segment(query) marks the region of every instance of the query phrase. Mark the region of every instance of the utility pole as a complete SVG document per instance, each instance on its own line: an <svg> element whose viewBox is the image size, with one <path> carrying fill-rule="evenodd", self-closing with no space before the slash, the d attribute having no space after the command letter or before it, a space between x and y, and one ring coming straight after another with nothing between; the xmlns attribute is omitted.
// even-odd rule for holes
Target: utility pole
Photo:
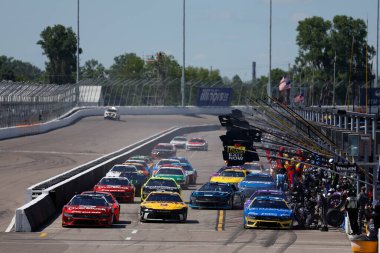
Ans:
<svg viewBox="0 0 380 253"><path fill-rule="evenodd" d="M333 75L334 75L333 78L333 107L335 107L335 94L336 78L336 50L335 52L334 60Z"/></svg>
<svg viewBox="0 0 380 253"><path fill-rule="evenodd" d="M378 64L379 66L378 62L379 46L379 0L377 2L377 36L376 34L377 39L376 54L376 70L375 83L374 87L378 87Z"/></svg>
<svg viewBox="0 0 380 253"><path fill-rule="evenodd" d="M80 41L79 32L79 14L80 8L79 10L80 4L79 5L80 1L81 0L77 0L77 58L76 79L76 86L75 90L76 98L76 106L80 105L79 104L79 69L80 69L79 66L80 62L79 64L79 46L80 44L79 39Z"/></svg>
<svg viewBox="0 0 380 253"><path fill-rule="evenodd" d="M181 105L183 108L184 104L185 94L184 95L185 77L185 0L183 0L183 60L182 69L181 86Z"/></svg>
<svg viewBox="0 0 380 253"><path fill-rule="evenodd" d="M270 19L269 36L269 68L268 83L267 87L268 103L271 103L271 99L268 97L272 97L271 80L271 60L272 42L272 0L270 0Z"/></svg>

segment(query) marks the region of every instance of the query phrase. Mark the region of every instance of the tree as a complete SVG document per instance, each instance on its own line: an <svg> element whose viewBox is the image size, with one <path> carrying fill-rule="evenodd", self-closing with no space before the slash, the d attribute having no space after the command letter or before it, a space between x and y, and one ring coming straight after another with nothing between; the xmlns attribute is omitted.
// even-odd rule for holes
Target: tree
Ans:
<svg viewBox="0 0 380 253"><path fill-rule="evenodd" d="M0 56L0 80L24 81L37 81L41 77L42 71L37 67L29 63L20 61L21 60L16 60L11 57L9 57L2 55L4 56Z"/></svg>
<svg viewBox="0 0 380 253"><path fill-rule="evenodd" d="M369 81L374 78L366 67L375 54L374 48L368 45L366 40L367 32L367 27L363 20L345 16L337 16L333 17L333 21L326 21L320 17L312 17L299 22L297 29L298 33L297 38L297 43L299 47L299 54L296 60L295 68L298 69L298 75L305 73L305 68L308 73L312 72L316 83L320 84L313 88L320 91L319 98L324 100L332 97L332 85L334 77L334 62L336 69L336 82L344 82L344 90L350 93L350 88L354 87L350 94L355 95L356 88L351 84L365 84L366 70L369 77ZM336 92L338 101L342 103L349 93L344 94Z"/></svg>
<svg viewBox="0 0 380 253"><path fill-rule="evenodd" d="M139 57L134 53L125 53L125 54L118 56L114 58L114 63L110 68L109 73L111 78L128 79L134 79L141 78L143 77L144 63L143 59Z"/></svg>
<svg viewBox="0 0 380 253"><path fill-rule="evenodd" d="M72 83L74 82L74 74L76 71L76 65L77 39L75 34L71 28L67 28L62 25L56 25L52 27L49 26L42 31L40 35L41 39L36 43L41 46L44 52L43 54L47 56L49 60L46 64L46 73L48 77L50 83L55 83L59 84ZM83 52L80 48L79 53Z"/></svg>
<svg viewBox="0 0 380 253"><path fill-rule="evenodd" d="M81 76L83 79L96 78L103 78L107 76L107 72L104 66L96 60L95 59L91 59L91 60L86 61L83 67L81 67Z"/></svg>

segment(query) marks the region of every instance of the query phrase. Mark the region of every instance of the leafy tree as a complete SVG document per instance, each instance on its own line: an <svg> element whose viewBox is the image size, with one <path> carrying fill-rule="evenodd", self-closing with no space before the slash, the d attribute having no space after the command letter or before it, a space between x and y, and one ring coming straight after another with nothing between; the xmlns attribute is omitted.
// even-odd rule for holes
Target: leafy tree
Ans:
<svg viewBox="0 0 380 253"><path fill-rule="evenodd" d="M62 25L56 25L52 27L49 26L42 31L40 35L41 39L36 43L41 46L44 52L43 54L47 56L49 60L46 64L46 73L49 79L49 82L58 84L73 83L74 81L74 74L76 71L76 65L77 39L75 34L71 28L67 28ZM80 54L82 50L80 48L79 52Z"/></svg>
<svg viewBox="0 0 380 253"><path fill-rule="evenodd" d="M95 59L91 59L91 60L86 61L83 67L81 67L81 77L85 79L94 78L103 78L107 76L107 72L104 66L96 60Z"/></svg>
<svg viewBox="0 0 380 253"><path fill-rule="evenodd" d="M367 34L367 27L363 20L345 16L337 16L333 17L333 21L326 21L320 17L312 17L299 22L297 29L298 33L297 38L297 43L299 47L299 54L296 60L294 69L298 69L296 75L308 74L312 73L314 82L312 90L320 92L316 94L320 101L323 100L327 103L332 103L332 85L334 77L334 62L336 67L336 83L343 82L345 92L336 93L337 99L340 103L344 102L345 98L355 94L359 85L365 83L366 72L366 66L373 57L375 53L374 47L368 45L366 40ZM367 69L369 81L374 79L370 73L370 69ZM350 89L353 85L354 89ZM297 75L296 79L299 79Z"/></svg>
<svg viewBox="0 0 380 253"><path fill-rule="evenodd" d="M135 53L125 53L125 54L118 56L114 58L114 63L110 68L109 73L111 78L128 79L134 79L141 78L143 75L144 66L144 62L142 58L138 57Z"/></svg>
<svg viewBox="0 0 380 253"><path fill-rule="evenodd" d="M4 56L0 56L0 80L24 81L38 81L41 76L42 72L39 68L29 63L20 61L21 60L16 60L11 57L9 57L2 55Z"/></svg>

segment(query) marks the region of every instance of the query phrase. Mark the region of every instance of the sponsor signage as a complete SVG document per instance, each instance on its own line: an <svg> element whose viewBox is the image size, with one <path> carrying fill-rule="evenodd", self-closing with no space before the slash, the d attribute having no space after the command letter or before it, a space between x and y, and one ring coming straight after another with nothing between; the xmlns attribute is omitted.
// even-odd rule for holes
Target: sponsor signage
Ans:
<svg viewBox="0 0 380 253"><path fill-rule="evenodd" d="M357 173L357 165L355 164L336 163L334 165L334 170L339 173L343 173L350 174Z"/></svg>
<svg viewBox="0 0 380 253"><path fill-rule="evenodd" d="M197 107L198 106L229 106L231 100L232 94L232 88L208 88L200 87L198 91Z"/></svg>

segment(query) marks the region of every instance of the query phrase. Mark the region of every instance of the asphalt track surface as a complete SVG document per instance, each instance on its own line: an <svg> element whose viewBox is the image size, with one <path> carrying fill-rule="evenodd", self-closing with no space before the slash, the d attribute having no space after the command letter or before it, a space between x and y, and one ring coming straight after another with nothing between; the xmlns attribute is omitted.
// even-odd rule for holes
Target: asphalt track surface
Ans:
<svg viewBox="0 0 380 253"><path fill-rule="evenodd" d="M306 230L279 230L243 229L242 210L189 210L187 223L139 222L137 214L140 200L136 198L134 204L122 204L120 222L109 228L62 228L60 215L39 232L29 233L0 233L0 252L79 252L83 253L106 252L209 252L263 252L267 253L298 252L351 252L349 240L345 234L335 229L325 232ZM20 138L0 142L0 172L2 224L8 225L16 207L23 202L23 196L26 188L32 184L52 176L105 153L111 152L174 125L208 123L218 123L217 117L213 116L186 117L180 116L130 116L123 122L104 121L99 117L87 118L72 126L41 135ZM198 184L183 191L182 196L187 202L191 192L209 179L211 172L223 165L219 135L223 134L222 131L195 133L209 141L209 151L189 151L179 150L178 155L188 157L194 167L198 169Z"/></svg>

